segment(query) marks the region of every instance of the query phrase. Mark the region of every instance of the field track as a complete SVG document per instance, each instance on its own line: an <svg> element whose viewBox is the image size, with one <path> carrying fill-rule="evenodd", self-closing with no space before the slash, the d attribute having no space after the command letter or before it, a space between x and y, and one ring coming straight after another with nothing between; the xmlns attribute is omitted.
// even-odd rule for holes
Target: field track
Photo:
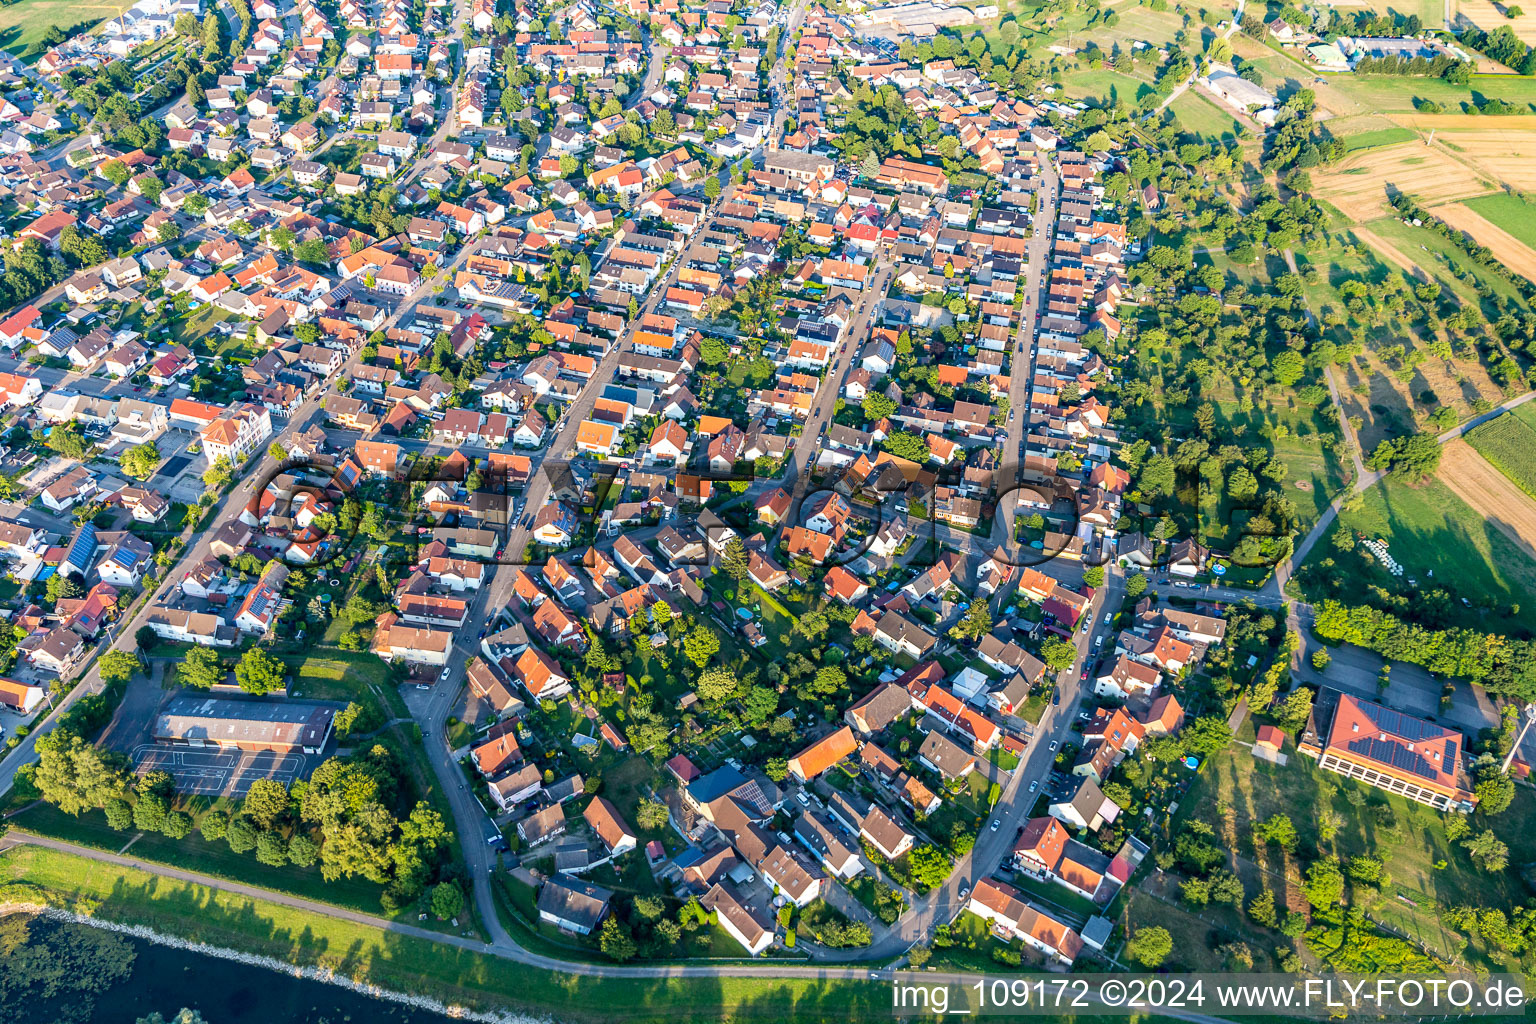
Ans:
<svg viewBox="0 0 1536 1024"><path fill-rule="evenodd" d="M1536 558L1536 501L1519 489L1464 440L1456 438L1446 444L1438 476L1442 482L1489 522L1522 548L1531 558Z"/></svg>

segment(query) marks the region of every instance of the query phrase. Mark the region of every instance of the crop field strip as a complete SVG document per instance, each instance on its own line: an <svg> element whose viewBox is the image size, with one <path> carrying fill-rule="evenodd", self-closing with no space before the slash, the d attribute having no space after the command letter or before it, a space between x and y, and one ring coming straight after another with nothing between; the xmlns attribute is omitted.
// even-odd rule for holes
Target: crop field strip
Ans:
<svg viewBox="0 0 1536 1024"><path fill-rule="evenodd" d="M1514 236L1463 203L1452 203L1432 208L1430 212L1454 228L1471 236L1477 243L1486 247L1508 268L1532 280L1536 280L1536 251Z"/></svg>
<svg viewBox="0 0 1536 1024"><path fill-rule="evenodd" d="M1507 414L1495 418L1466 433L1467 443L1525 494L1536 499L1536 432L1515 415Z"/></svg>
<svg viewBox="0 0 1536 1024"><path fill-rule="evenodd" d="M1507 472L1484 457L1470 444L1459 438L1446 444L1438 476L1455 493L1492 525L1536 560L1536 500ZM1506 415L1498 420L1512 419Z"/></svg>

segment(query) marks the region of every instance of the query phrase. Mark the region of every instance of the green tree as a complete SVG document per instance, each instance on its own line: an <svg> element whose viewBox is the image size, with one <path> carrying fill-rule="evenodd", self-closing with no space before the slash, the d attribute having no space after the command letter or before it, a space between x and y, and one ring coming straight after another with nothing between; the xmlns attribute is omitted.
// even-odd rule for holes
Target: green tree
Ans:
<svg viewBox="0 0 1536 1024"><path fill-rule="evenodd" d="M209 689L223 682L226 675L219 655L211 648L198 646L191 649L176 669L176 682L199 689Z"/></svg>
<svg viewBox="0 0 1536 1024"><path fill-rule="evenodd" d="M224 837L227 833L229 819L227 813L220 811L211 811L204 815L199 824L199 832L205 841L214 841Z"/></svg>
<svg viewBox="0 0 1536 1024"><path fill-rule="evenodd" d="M456 919L463 911L465 906L465 895L457 882L450 880L434 886L431 891L430 902L431 911L440 920Z"/></svg>
<svg viewBox="0 0 1536 1024"><path fill-rule="evenodd" d="M669 818L669 812L665 803L653 800L643 800L639 805L636 812L637 825L643 830L650 831L659 831L667 826Z"/></svg>
<svg viewBox="0 0 1536 1024"><path fill-rule="evenodd" d="M1344 878L1337 861L1331 858L1322 858L1315 861L1309 866L1302 889L1302 893L1312 907L1318 910L1328 910L1340 904L1344 889Z"/></svg>
<svg viewBox="0 0 1536 1024"><path fill-rule="evenodd" d="M178 841L190 835L193 830L193 820L188 812L177 810L171 810L165 814L160 831L169 838Z"/></svg>
<svg viewBox="0 0 1536 1024"><path fill-rule="evenodd" d="M275 867L280 867L288 864L288 843L285 837L280 833L268 830L259 832L257 837L255 851L258 862Z"/></svg>
<svg viewBox="0 0 1536 1024"><path fill-rule="evenodd" d="M882 448L893 456L921 464L926 462L932 454L926 442L915 434L905 431L893 431L882 443Z"/></svg>
<svg viewBox="0 0 1536 1024"><path fill-rule="evenodd" d="M130 787L126 761L122 756L100 750L75 734L59 730L37 742L39 755L32 781L42 799L72 816L104 806L108 801L125 797Z"/></svg>
<svg viewBox="0 0 1536 1024"><path fill-rule="evenodd" d="M242 803L242 813L251 819L258 828L264 830L274 830L288 814L290 801L288 790L284 783L275 779L258 779L252 783Z"/></svg>
<svg viewBox="0 0 1536 1024"><path fill-rule="evenodd" d="M1509 852L1507 845L1500 840L1492 830L1486 830L1462 843L1473 860L1482 870L1491 874L1503 871L1508 864Z"/></svg>
<svg viewBox="0 0 1536 1024"><path fill-rule="evenodd" d="M604 954L615 961L624 962L633 958L638 952L638 947L629 931L616 916L610 915L604 922L599 935L599 947Z"/></svg>
<svg viewBox="0 0 1536 1024"><path fill-rule="evenodd" d="M1083 574L1083 583L1088 586L1095 589L1103 587L1105 578L1105 570L1103 566L1094 565L1086 568Z"/></svg>
<svg viewBox="0 0 1536 1024"><path fill-rule="evenodd" d="M1125 591L1128 598L1138 598L1146 591L1148 583L1145 574L1137 572L1127 576Z"/></svg>
<svg viewBox="0 0 1536 1024"><path fill-rule="evenodd" d="M711 175L704 182L703 190L706 198L712 202L720 196L721 192L721 185L717 176Z"/></svg>
<svg viewBox="0 0 1536 1024"><path fill-rule="evenodd" d="M129 681L140 666L137 657L127 651L111 650L98 659L97 666L102 679L109 684Z"/></svg>
<svg viewBox="0 0 1536 1024"><path fill-rule="evenodd" d="M950 865L946 857L934 846L926 844L912 848L908 855L908 869L911 880L923 892L941 885L949 873Z"/></svg>
<svg viewBox="0 0 1536 1024"><path fill-rule="evenodd" d="M127 800L119 797L109 800L103 808L108 825L115 830L122 831L130 827L133 823L133 816L132 807Z"/></svg>
<svg viewBox="0 0 1536 1024"><path fill-rule="evenodd" d="M975 596L970 607L961 620L951 630L951 635L974 642L991 633L994 624L989 605L985 599L979 596Z"/></svg>
<svg viewBox="0 0 1536 1024"><path fill-rule="evenodd" d="M301 833L293 836L289 841L288 850L289 861L296 866L307 868L315 864L319 856L319 847L310 837Z"/></svg>
<svg viewBox="0 0 1536 1024"><path fill-rule="evenodd" d="M749 556L741 540L734 536L727 543L721 555L721 569L732 578L738 587L744 586L749 576L750 568Z"/></svg>
<svg viewBox="0 0 1536 1024"><path fill-rule="evenodd" d="M157 445L153 442L148 442L126 449L119 458L119 463L124 472L135 479L146 480L152 475L161 458Z"/></svg>
<svg viewBox="0 0 1536 1024"><path fill-rule="evenodd" d="M1041 657L1049 668L1057 672L1064 671L1073 665L1077 656L1077 650L1071 643L1059 637L1051 636L1043 644L1041 650Z"/></svg>
<svg viewBox="0 0 1536 1024"><path fill-rule="evenodd" d="M1263 889L1250 903L1248 909L1249 917L1256 922L1267 927L1274 927L1277 919L1275 893L1269 889Z"/></svg>
<svg viewBox="0 0 1536 1024"><path fill-rule="evenodd" d="M283 662L258 648L253 648L243 655L235 670L236 679L241 689L249 693L261 695L278 691L284 689L284 679L286 672L286 666Z"/></svg>
<svg viewBox="0 0 1536 1024"><path fill-rule="evenodd" d="M690 661L702 668L720 648L719 638L710 627L700 624L690 631L684 639L684 652Z"/></svg>
<svg viewBox="0 0 1536 1024"><path fill-rule="evenodd" d="M1173 945L1171 936L1167 929L1159 926L1137 928L1125 946L1125 955L1149 969L1161 966L1172 952Z"/></svg>
<svg viewBox="0 0 1536 1024"><path fill-rule="evenodd" d="M702 700L709 702L716 702L724 700L735 694L737 687L737 681L735 673L723 667L716 667L705 670L700 676L695 686L695 691Z"/></svg>

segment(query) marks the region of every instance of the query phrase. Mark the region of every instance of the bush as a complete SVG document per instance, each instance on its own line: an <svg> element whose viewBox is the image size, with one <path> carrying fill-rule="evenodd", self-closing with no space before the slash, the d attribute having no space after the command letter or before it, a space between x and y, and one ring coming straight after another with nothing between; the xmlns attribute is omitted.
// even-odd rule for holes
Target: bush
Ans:
<svg viewBox="0 0 1536 1024"><path fill-rule="evenodd" d="M164 816L160 831L168 837L178 841L190 835L193 830L193 821L190 815L183 811L171 811Z"/></svg>
<svg viewBox="0 0 1536 1024"><path fill-rule="evenodd" d="M305 835L295 835L289 843L288 848L288 858L291 863L300 867L310 867L317 861L319 852L318 846L312 839Z"/></svg>
<svg viewBox="0 0 1536 1024"><path fill-rule="evenodd" d="M280 833L271 830L260 832L256 842L256 859L261 863L280 868L288 863L288 844L284 836Z"/></svg>
<svg viewBox="0 0 1536 1024"><path fill-rule="evenodd" d="M229 821L227 814L221 811L212 811L205 815L199 825L199 831L205 841L214 841L224 837L227 832Z"/></svg>
<svg viewBox="0 0 1536 1024"><path fill-rule="evenodd" d="M238 818L229 822L225 835L226 840L234 853L247 853L256 847L258 839L257 830L251 822L243 818Z"/></svg>
<svg viewBox="0 0 1536 1024"><path fill-rule="evenodd" d="M107 803L104 809L107 822L110 827L118 831L124 831L133 824L133 811L131 806L125 799L115 798Z"/></svg>

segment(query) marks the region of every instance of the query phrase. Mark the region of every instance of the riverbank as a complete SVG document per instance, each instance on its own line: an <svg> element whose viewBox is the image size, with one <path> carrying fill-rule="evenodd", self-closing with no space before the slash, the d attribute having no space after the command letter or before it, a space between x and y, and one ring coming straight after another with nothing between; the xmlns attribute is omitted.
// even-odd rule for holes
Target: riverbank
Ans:
<svg viewBox="0 0 1536 1024"><path fill-rule="evenodd" d="M445 941L417 937L381 927L309 913L276 903L53 850L24 845L0 853L0 902L47 905L106 923L143 927L154 934L314 970L320 975L392 992L412 994L469 1012L557 1018L562 1024L615 1019L639 1022L815 1021L888 1018L887 989L882 985L814 978L678 978L657 974L631 978L582 977L576 964L569 973L531 967Z"/></svg>
<svg viewBox="0 0 1536 1024"><path fill-rule="evenodd" d="M0 917L18 913L28 920L31 937L48 940L38 929L73 928L72 935L84 935L83 927L107 931L125 941L132 950L130 974L84 1000L66 999L67 1018L85 1024L118 1024L157 1012L168 1018L181 1007L196 1009L209 1023L232 1024L247 1020L282 1020L298 1024L358 1018L381 1024L452 1024L456 1020L471 1020L483 1024L553 1024L549 1019L522 1015L475 1013L405 993L390 992L312 968L301 968L278 961L160 934L141 926L126 925L51 906L6 904L0 907ZM50 1020L46 1003L26 1010L37 1020ZM82 1018L82 1002L95 1011Z"/></svg>

